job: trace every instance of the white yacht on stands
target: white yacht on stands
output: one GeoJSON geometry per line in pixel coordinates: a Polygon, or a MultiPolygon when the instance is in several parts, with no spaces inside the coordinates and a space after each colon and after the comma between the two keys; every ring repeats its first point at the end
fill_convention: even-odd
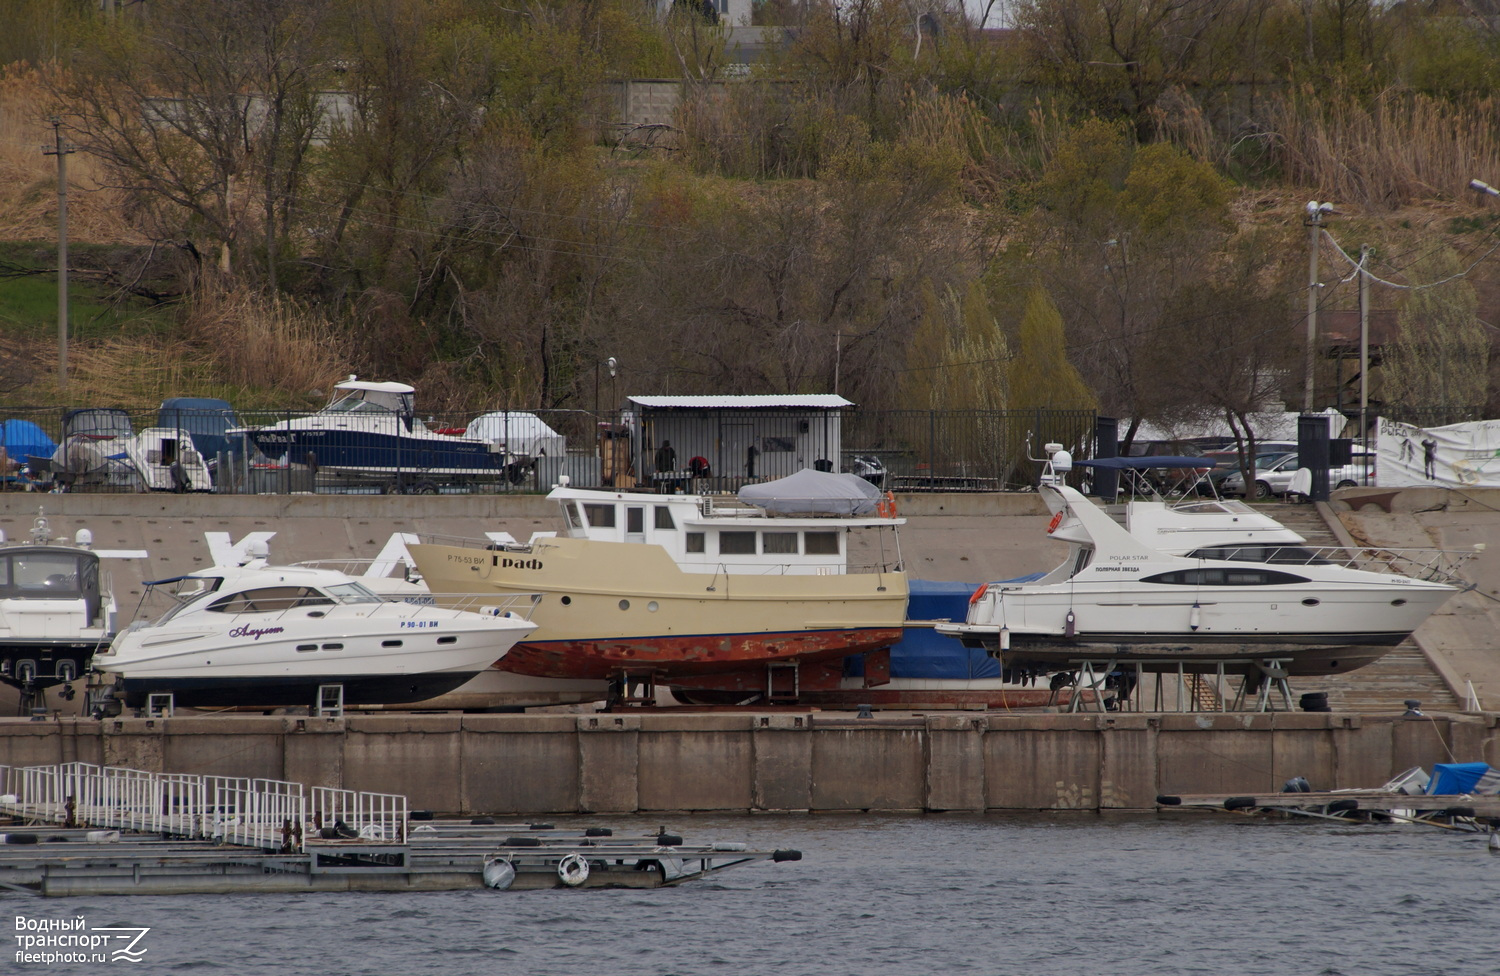
{"type": "Polygon", "coordinates": [[[997,655],[1006,666],[1069,671],[1085,661],[1138,664],[1143,670],[1225,670],[1246,673],[1273,659],[1293,675],[1342,673],[1372,662],[1401,642],[1462,584],[1442,553],[1426,566],[1415,560],[1419,555],[1382,552],[1361,557],[1270,542],[1239,543],[1232,540],[1196,547],[1185,555],[1152,547],[1058,478],[1038,489],[1054,514],[1049,530],[1054,538],[1070,544],[1065,562],[1040,578],[986,583],[973,594],[965,623],[939,624],[937,630],[997,655]],[[1377,571],[1395,562],[1409,566],[1409,576],[1377,571]]]}
{"type": "Polygon", "coordinates": [[[344,572],[306,567],[267,565],[263,545],[244,565],[216,567],[147,584],[154,590],[170,587],[177,605],[154,623],[135,623],[116,637],[107,651],[94,656],[94,668],[115,677],[116,692],[128,706],[139,707],[151,693],[173,693],[176,705],[269,706],[313,704],[322,685],[342,685],[345,705],[406,703],[426,700],[458,688],[501,658],[537,626],[518,612],[532,605],[528,594],[480,607],[471,603],[439,608],[430,596],[382,596],[344,572]]]}

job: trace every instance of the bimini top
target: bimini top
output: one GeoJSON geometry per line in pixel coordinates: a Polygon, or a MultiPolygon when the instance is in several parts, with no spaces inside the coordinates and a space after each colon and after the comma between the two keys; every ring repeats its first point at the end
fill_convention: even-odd
{"type": "Polygon", "coordinates": [[[358,390],[374,392],[398,394],[409,394],[414,393],[414,387],[407,384],[396,382],[383,382],[363,381],[351,376],[348,380],[338,383],[335,388],[339,390],[358,390]]]}
{"type": "Polygon", "coordinates": [[[1090,467],[1111,470],[1136,470],[1156,468],[1188,469],[1211,468],[1216,466],[1216,459],[1204,457],[1143,456],[1130,456],[1076,461],[1075,466],[1090,467]]]}
{"type": "Polygon", "coordinates": [[[631,396],[626,399],[637,406],[649,408],[736,408],[769,409],[782,408],[833,409],[854,406],[852,402],[836,394],[816,394],[812,395],[721,395],[647,396],[631,396]]]}

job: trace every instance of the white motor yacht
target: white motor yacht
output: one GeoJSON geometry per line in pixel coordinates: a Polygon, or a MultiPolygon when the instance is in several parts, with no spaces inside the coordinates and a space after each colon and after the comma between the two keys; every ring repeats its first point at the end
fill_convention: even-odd
{"type": "Polygon", "coordinates": [[[173,692],[176,704],[277,706],[314,703],[321,685],[341,684],[346,705],[387,704],[422,701],[452,691],[499,660],[537,626],[519,612],[532,606],[529,594],[467,610],[462,602],[438,607],[430,595],[379,595],[356,578],[331,569],[267,565],[263,547],[241,566],[220,566],[147,584],[154,590],[168,589],[177,605],[155,622],[134,624],[116,636],[108,651],[94,656],[94,668],[116,678],[116,691],[130,707],[139,707],[150,693],[173,692]]]}
{"type": "Polygon", "coordinates": [[[69,685],[87,672],[90,658],[114,636],[116,606],[106,574],[101,572],[101,554],[92,550],[92,533],[80,528],[72,541],[54,539],[47,518],[37,517],[28,539],[9,545],[0,531],[0,680],[22,691],[23,700],[56,685],[69,685]]]}
{"type": "Polygon", "coordinates": [[[1454,592],[1460,582],[1441,553],[1424,567],[1412,555],[1385,552],[1354,555],[1268,541],[1219,541],[1181,553],[1160,550],[1120,524],[1076,490],[1055,480],[1038,489],[1054,514],[1048,532],[1070,546],[1066,561],[1042,577],[986,583],[972,595],[966,623],[939,624],[936,629],[999,656],[1006,666],[1065,671],[1084,661],[1132,662],[1147,670],[1248,670],[1273,659],[1290,674],[1329,674],[1351,670],[1373,661],[1403,640],[1454,592]],[[1388,572],[1394,563],[1404,566],[1406,574],[1388,572]]]}

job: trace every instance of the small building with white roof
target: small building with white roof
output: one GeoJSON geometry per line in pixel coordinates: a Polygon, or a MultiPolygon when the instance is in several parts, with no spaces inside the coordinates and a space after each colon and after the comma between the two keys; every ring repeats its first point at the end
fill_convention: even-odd
{"type": "Polygon", "coordinates": [[[635,468],[643,485],[681,482],[688,478],[715,478],[725,488],[735,483],[784,477],[807,467],[831,472],[840,469],[842,411],[855,405],[841,396],[830,394],[803,395],[744,395],[628,396],[625,419],[632,433],[635,468]]]}

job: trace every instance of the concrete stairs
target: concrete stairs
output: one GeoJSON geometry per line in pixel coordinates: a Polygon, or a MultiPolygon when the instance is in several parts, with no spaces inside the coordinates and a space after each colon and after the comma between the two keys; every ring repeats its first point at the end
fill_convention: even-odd
{"type": "MultiPolygon", "coordinates": [[[[1305,677],[1290,679],[1294,697],[1309,692],[1327,692],[1330,708],[1336,712],[1383,713],[1403,713],[1405,699],[1420,700],[1424,711],[1458,711],[1460,703],[1414,642],[1408,639],[1377,662],[1352,672],[1324,677],[1305,677]]],[[[1314,505],[1276,502],[1267,505],[1264,511],[1304,537],[1312,547],[1339,546],[1340,542],[1314,505]]]]}

